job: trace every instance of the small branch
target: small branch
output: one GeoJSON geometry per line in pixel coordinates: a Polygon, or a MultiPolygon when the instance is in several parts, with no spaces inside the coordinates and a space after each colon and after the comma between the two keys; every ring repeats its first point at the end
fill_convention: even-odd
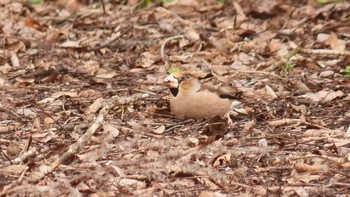
{"type": "Polygon", "coordinates": [[[325,55],[329,55],[346,56],[350,56],[350,51],[341,51],[325,49],[306,49],[300,48],[299,51],[300,53],[309,54],[325,55]]]}
{"type": "Polygon", "coordinates": [[[173,36],[166,39],[165,40],[162,45],[160,51],[162,60],[164,60],[165,55],[164,54],[164,50],[166,43],[173,39],[181,38],[185,37],[182,35],[176,35],[178,36],[173,36]]]}
{"type": "Polygon", "coordinates": [[[47,169],[43,170],[37,174],[36,174],[31,177],[33,181],[33,182],[37,182],[43,178],[48,174],[52,172],[59,166],[63,163],[68,160],[81,150],[84,146],[87,141],[91,138],[97,130],[102,124],[105,116],[109,111],[110,109],[133,102],[140,99],[145,98],[149,96],[148,94],[141,94],[137,93],[137,94],[132,95],[129,97],[124,97],[120,98],[117,96],[115,96],[108,100],[104,106],[100,111],[98,115],[93,123],[83,135],[78,139],[76,143],[72,144],[69,148],[67,152],[66,152],[53,162],[47,169]]]}
{"type": "Polygon", "coordinates": [[[106,15],[106,11],[105,7],[104,0],[100,0],[103,10],[104,15],[106,15]]]}
{"type": "Polygon", "coordinates": [[[290,59],[298,53],[299,53],[299,49],[294,49],[290,51],[289,51],[287,55],[286,55],[281,59],[270,66],[264,69],[264,71],[268,72],[273,71],[277,68],[283,65],[289,61],[290,59]]]}
{"type": "Polygon", "coordinates": [[[2,153],[5,158],[12,164],[13,164],[13,163],[9,157],[7,156],[5,152],[3,152],[3,151],[0,146],[0,153],[2,153]]]}
{"type": "Polygon", "coordinates": [[[23,163],[23,161],[27,159],[36,155],[37,155],[37,149],[35,148],[30,149],[29,151],[25,152],[12,161],[13,164],[18,164],[23,163]]]}

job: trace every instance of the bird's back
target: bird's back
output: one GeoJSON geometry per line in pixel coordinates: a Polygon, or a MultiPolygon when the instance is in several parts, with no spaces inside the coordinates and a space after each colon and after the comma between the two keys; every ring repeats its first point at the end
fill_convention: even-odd
{"type": "Polygon", "coordinates": [[[196,92],[189,95],[179,95],[173,98],[170,102],[171,110],[176,117],[181,118],[192,118],[197,119],[202,118],[213,117],[219,115],[225,115],[230,109],[231,101],[228,99],[224,99],[220,98],[217,94],[207,91],[199,91],[201,92],[196,92]]]}

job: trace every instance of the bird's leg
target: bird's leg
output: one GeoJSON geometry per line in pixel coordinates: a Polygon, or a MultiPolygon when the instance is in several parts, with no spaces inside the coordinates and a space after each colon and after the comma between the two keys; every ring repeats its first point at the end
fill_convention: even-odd
{"type": "Polygon", "coordinates": [[[232,119],[230,117],[230,112],[227,112],[225,115],[225,116],[227,119],[227,124],[229,128],[233,127],[234,124],[233,123],[232,119]]]}

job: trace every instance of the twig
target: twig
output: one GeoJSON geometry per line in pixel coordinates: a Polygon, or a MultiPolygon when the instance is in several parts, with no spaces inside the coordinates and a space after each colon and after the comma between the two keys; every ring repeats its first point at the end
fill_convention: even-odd
{"type": "Polygon", "coordinates": [[[21,182],[22,184],[23,178],[24,178],[26,173],[29,169],[28,165],[27,167],[26,165],[25,167],[21,173],[21,174],[17,181],[15,182],[13,182],[8,185],[5,186],[7,187],[4,187],[0,194],[0,196],[7,196],[6,194],[12,193],[12,192],[20,190],[21,187],[25,187],[27,186],[23,186],[15,187],[18,186],[21,182]]]}
{"type": "Polygon", "coordinates": [[[161,51],[161,57],[163,61],[164,59],[164,50],[166,43],[173,39],[181,38],[185,37],[182,35],[176,35],[178,36],[173,36],[166,39],[165,40],[162,45],[161,48],[160,53],[161,51]]]}
{"type": "Polygon", "coordinates": [[[24,149],[20,152],[23,153],[28,151],[31,145],[32,141],[32,135],[29,135],[29,137],[27,141],[27,142],[23,148],[24,149]]]}
{"type": "Polygon", "coordinates": [[[300,53],[309,54],[325,55],[329,55],[346,56],[350,56],[350,51],[341,51],[325,49],[306,49],[300,48],[299,51],[300,53]]]}
{"type": "Polygon", "coordinates": [[[106,15],[106,11],[105,7],[104,0],[100,0],[100,1],[102,5],[104,15],[106,15]]]}
{"type": "Polygon", "coordinates": [[[193,120],[191,119],[187,119],[189,120],[185,120],[174,124],[167,125],[166,127],[166,131],[165,129],[164,133],[169,132],[173,129],[181,126],[185,124],[191,123],[193,120]]]}
{"type": "MultiPolygon", "coordinates": [[[[16,164],[20,164],[24,162],[23,161],[31,157],[33,157],[37,155],[37,151],[36,148],[29,149],[30,146],[32,142],[32,137],[31,134],[26,144],[23,148],[21,152],[17,158],[16,158],[12,161],[3,153],[6,158],[9,159],[10,163],[10,165],[16,164]]],[[[1,148],[0,151],[2,152],[1,148]]]]}
{"type": "Polygon", "coordinates": [[[287,55],[286,55],[281,59],[270,66],[264,69],[264,71],[268,72],[272,71],[281,66],[289,61],[289,59],[296,55],[298,52],[299,54],[299,49],[294,49],[290,51],[289,51],[287,55]]]}
{"type": "Polygon", "coordinates": [[[0,153],[2,153],[5,158],[12,164],[13,164],[13,163],[9,157],[5,154],[5,151],[4,153],[1,147],[0,148],[0,153]]]}
{"type": "MultiPolygon", "coordinates": [[[[198,171],[183,167],[181,172],[187,174],[191,174],[192,176],[201,177],[206,177],[205,179],[209,180],[211,182],[219,188],[223,189],[224,191],[228,191],[227,190],[226,186],[217,181],[217,179],[210,175],[208,172],[198,171]]],[[[198,149],[197,146],[196,149],[198,149]]]]}
{"type": "Polygon", "coordinates": [[[52,124],[51,127],[54,128],[58,129],[59,128],[63,130],[70,131],[76,130],[85,129],[89,127],[89,124],[81,122],[79,125],[77,125],[73,123],[66,124],[62,126],[58,124],[52,124]]]}
{"type": "Polygon", "coordinates": [[[97,130],[102,124],[105,116],[109,111],[110,109],[124,105],[149,96],[149,94],[141,94],[137,93],[137,94],[132,95],[129,97],[124,97],[120,98],[117,96],[115,96],[108,100],[104,106],[100,111],[98,115],[93,123],[83,135],[78,139],[76,143],[72,144],[69,148],[67,152],[66,152],[58,158],[46,169],[33,176],[31,180],[34,182],[36,182],[40,180],[46,176],[48,174],[52,172],[59,166],[63,163],[68,160],[82,149],[87,141],[91,138],[97,130]]]}
{"type": "Polygon", "coordinates": [[[282,126],[283,125],[298,124],[302,123],[303,121],[300,119],[294,119],[286,118],[282,118],[282,119],[271,121],[268,122],[268,125],[274,127],[282,126]]]}
{"type": "Polygon", "coordinates": [[[36,155],[37,155],[37,149],[35,148],[33,148],[31,149],[26,152],[25,152],[12,161],[13,164],[19,164],[23,162],[25,160],[36,155]]]}

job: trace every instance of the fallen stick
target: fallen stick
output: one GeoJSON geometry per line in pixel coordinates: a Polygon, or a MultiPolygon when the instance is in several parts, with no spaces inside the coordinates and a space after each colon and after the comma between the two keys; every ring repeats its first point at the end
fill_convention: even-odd
{"type": "Polygon", "coordinates": [[[43,167],[44,169],[37,173],[32,173],[34,174],[30,177],[31,182],[37,182],[53,171],[63,163],[68,160],[77,153],[83,148],[85,144],[94,134],[97,130],[102,124],[105,116],[109,111],[110,109],[124,105],[149,96],[149,94],[142,94],[138,93],[132,95],[128,97],[124,97],[120,98],[117,96],[115,96],[108,100],[103,106],[98,115],[93,123],[81,137],[74,144],[70,145],[69,149],[62,155],[58,158],[48,167],[47,168],[43,167]]]}

